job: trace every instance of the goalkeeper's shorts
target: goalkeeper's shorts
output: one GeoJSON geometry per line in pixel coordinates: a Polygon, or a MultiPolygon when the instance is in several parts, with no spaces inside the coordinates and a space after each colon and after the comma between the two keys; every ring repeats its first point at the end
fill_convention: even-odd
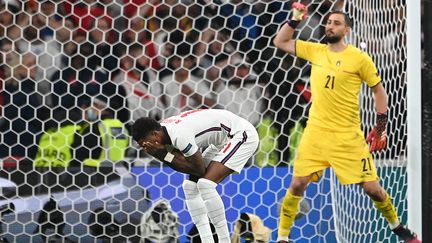
{"type": "Polygon", "coordinates": [[[321,175],[322,171],[329,167],[333,168],[341,184],[355,184],[363,182],[374,181],[379,180],[376,170],[375,164],[368,147],[363,134],[361,130],[350,132],[334,132],[312,127],[306,127],[299,146],[294,164],[294,176],[305,176],[312,175],[312,180],[316,179],[316,175],[321,175]]]}

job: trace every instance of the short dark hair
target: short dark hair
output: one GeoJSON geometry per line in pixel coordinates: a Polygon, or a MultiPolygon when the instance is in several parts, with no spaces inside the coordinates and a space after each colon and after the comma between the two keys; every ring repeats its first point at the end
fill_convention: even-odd
{"type": "Polygon", "coordinates": [[[335,10],[335,11],[330,12],[329,16],[333,15],[334,14],[340,14],[344,16],[344,18],[346,25],[350,27],[351,28],[353,28],[353,21],[349,16],[348,14],[344,12],[339,10],[335,10]]]}
{"type": "Polygon", "coordinates": [[[147,137],[151,132],[161,130],[161,126],[155,119],[148,117],[144,117],[137,120],[136,120],[132,127],[132,135],[133,139],[137,142],[147,137]]]}

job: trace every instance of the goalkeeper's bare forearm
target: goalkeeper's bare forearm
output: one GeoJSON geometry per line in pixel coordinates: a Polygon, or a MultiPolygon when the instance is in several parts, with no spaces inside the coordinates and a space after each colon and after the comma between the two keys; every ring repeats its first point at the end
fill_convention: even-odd
{"type": "Polygon", "coordinates": [[[379,83],[373,87],[372,86],[373,95],[375,103],[376,112],[379,113],[383,114],[387,112],[388,106],[388,97],[386,92],[381,82],[379,83]]]}
{"type": "Polygon", "coordinates": [[[368,135],[367,140],[370,145],[370,152],[384,150],[387,146],[387,139],[386,128],[388,120],[388,111],[387,113],[388,100],[387,102],[388,97],[384,88],[381,82],[372,88],[376,111],[376,125],[368,135]]]}
{"type": "Polygon", "coordinates": [[[284,24],[273,40],[274,45],[278,48],[288,53],[295,55],[295,40],[293,40],[293,35],[295,31],[296,30],[287,24],[284,24]]]}

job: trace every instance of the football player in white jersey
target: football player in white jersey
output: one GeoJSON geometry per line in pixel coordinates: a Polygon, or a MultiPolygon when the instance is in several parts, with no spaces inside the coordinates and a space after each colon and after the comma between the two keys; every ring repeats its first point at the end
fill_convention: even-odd
{"type": "Polygon", "coordinates": [[[189,174],[189,179],[184,181],[182,186],[185,194],[186,203],[192,219],[200,234],[202,242],[214,242],[208,218],[209,218],[215,227],[219,242],[230,242],[230,236],[227,225],[224,206],[221,198],[216,189],[217,184],[232,173],[239,173],[258,148],[259,138],[255,127],[248,121],[226,110],[212,109],[200,109],[183,112],[176,116],[170,117],[160,122],[148,117],[138,119],[133,125],[132,132],[134,140],[148,153],[177,171],[189,174]]]}

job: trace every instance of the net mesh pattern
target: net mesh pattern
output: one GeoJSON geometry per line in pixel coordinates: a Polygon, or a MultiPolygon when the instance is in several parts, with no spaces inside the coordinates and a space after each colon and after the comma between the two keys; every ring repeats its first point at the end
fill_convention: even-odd
{"type": "MultiPolygon", "coordinates": [[[[407,200],[406,196],[407,184],[406,162],[407,150],[406,98],[407,86],[406,67],[407,63],[406,50],[406,1],[383,2],[362,1],[357,3],[345,5],[345,9],[355,21],[353,30],[349,39],[351,43],[361,47],[370,54],[377,66],[388,96],[389,108],[389,122],[387,126],[388,136],[388,148],[385,152],[375,153],[375,162],[378,168],[381,183],[389,194],[396,208],[401,221],[406,223],[407,217],[407,200]]],[[[372,203],[357,186],[344,187],[337,184],[337,179],[333,174],[332,178],[335,182],[332,191],[332,196],[337,203],[333,204],[335,213],[337,237],[339,242],[375,242],[398,241],[397,237],[393,235],[385,220],[374,208],[372,203]]],[[[362,125],[365,130],[373,129],[375,118],[374,103],[370,93],[365,86],[360,95],[362,107],[362,125]]]]}
{"type": "MultiPolygon", "coordinates": [[[[116,242],[151,240],[155,242],[186,242],[192,226],[180,185],[185,175],[175,172],[149,157],[130,138],[126,144],[110,138],[129,138],[131,124],[140,117],[147,116],[160,120],[189,109],[206,108],[224,108],[244,117],[257,127],[261,143],[257,152],[240,175],[233,175],[218,187],[226,208],[229,230],[234,233],[234,224],[243,212],[257,214],[271,231],[271,242],[276,240],[279,204],[289,184],[295,151],[307,120],[311,99],[309,88],[310,65],[305,61],[287,54],[274,47],[272,40],[280,27],[290,16],[292,2],[237,0],[199,1],[145,0],[24,0],[2,0],[0,4],[1,85],[0,154],[2,159],[0,202],[0,237],[11,242],[43,242],[50,239],[65,242],[96,242],[101,239],[116,242]]],[[[308,19],[297,28],[296,34],[300,39],[322,42],[324,34],[324,25],[331,10],[344,10],[354,19],[354,26],[348,42],[367,51],[375,62],[389,96],[388,151],[374,155],[382,183],[392,197],[402,221],[406,221],[406,33],[406,1],[303,1],[309,8],[308,19]]],[[[341,187],[333,173],[327,170],[320,181],[310,185],[301,208],[302,213],[292,229],[291,237],[294,241],[333,242],[392,242],[396,240],[368,198],[355,186],[341,187]]],[[[373,128],[375,121],[374,103],[369,88],[363,87],[360,97],[362,126],[366,133],[373,128]]]]}

